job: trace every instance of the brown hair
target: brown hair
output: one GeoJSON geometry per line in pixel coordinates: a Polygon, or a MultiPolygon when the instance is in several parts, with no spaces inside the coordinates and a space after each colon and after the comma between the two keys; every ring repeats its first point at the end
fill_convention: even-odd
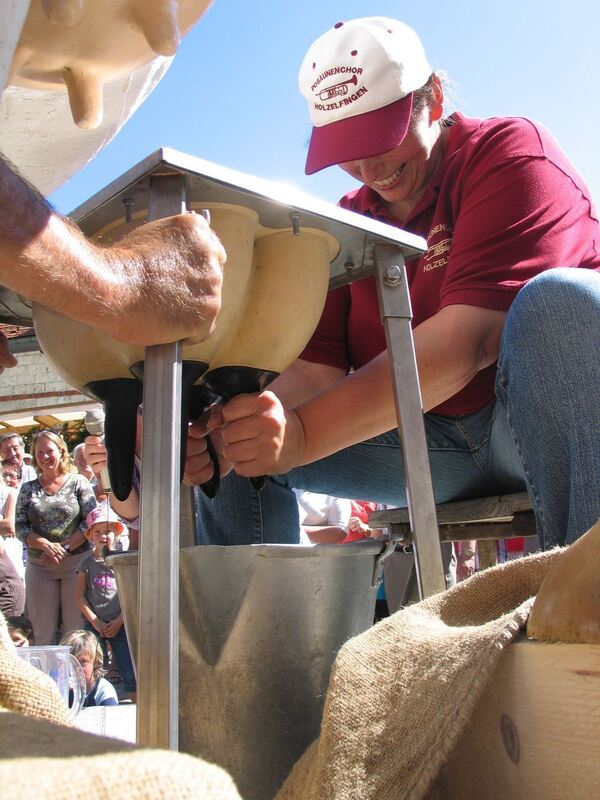
{"type": "MultiPolygon", "coordinates": [[[[414,121],[420,112],[432,102],[436,91],[436,78],[439,83],[444,94],[445,106],[449,104],[451,107],[454,105],[452,101],[456,94],[453,83],[444,71],[436,71],[431,74],[427,82],[421,87],[413,92],[412,115],[412,121],[414,121]],[[450,103],[447,102],[450,98],[450,103]]],[[[452,120],[448,120],[449,112],[446,112],[442,118],[441,123],[448,126],[452,120]]]]}

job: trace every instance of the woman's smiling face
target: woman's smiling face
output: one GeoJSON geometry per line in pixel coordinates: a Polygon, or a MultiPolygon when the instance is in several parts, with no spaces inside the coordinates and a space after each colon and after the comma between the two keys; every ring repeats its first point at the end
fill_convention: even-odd
{"type": "Polygon", "coordinates": [[[438,123],[442,116],[443,100],[441,88],[434,95],[430,103],[419,110],[411,123],[409,131],[401,144],[392,150],[382,154],[357,160],[340,163],[340,167],[351,176],[377,192],[386,204],[401,217],[407,215],[420,197],[436,169],[440,159],[443,129],[438,123]]]}
{"type": "Polygon", "coordinates": [[[35,459],[39,467],[43,470],[48,469],[52,470],[57,468],[60,462],[61,456],[61,452],[55,443],[45,436],[41,436],[35,443],[35,449],[34,453],[35,459]]]}

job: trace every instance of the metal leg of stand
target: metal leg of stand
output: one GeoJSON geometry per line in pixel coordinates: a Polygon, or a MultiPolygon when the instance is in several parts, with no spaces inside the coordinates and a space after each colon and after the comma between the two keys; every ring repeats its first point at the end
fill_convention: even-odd
{"type": "MultiPolygon", "coordinates": [[[[142,448],[141,510],[138,589],[139,609],[137,656],[137,743],[147,747],[178,750],[179,612],[179,520],[181,377],[181,344],[173,343],[146,348],[144,363],[144,418],[142,448]]],[[[149,219],[153,220],[185,211],[185,183],[183,175],[151,177],[149,219]]]]}
{"type": "Polygon", "coordinates": [[[419,591],[421,599],[446,589],[433,490],[424,425],[422,405],[411,325],[412,313],[403,256],[396,246],[376,245],[375,250],[376,279],[381,316],[384,325],[393,381],[395,400],[407,482],[407,494],[419,591]]]}

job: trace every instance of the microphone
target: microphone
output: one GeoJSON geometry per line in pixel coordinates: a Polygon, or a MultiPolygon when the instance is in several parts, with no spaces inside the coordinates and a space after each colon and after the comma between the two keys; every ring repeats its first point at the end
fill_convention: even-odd
{"type": "MultiPolygon", "coordinates": [[[[104,444],[105,422],[105,412],[101,409],[91,409],[86,414],[84,420],[84,424],[87,431],[91,435],[100,437],[104,444]]],[[[112,491],[108,468],[106,467],[101,470],[100,477],[104,490],[108,493],[112,491]]]]}

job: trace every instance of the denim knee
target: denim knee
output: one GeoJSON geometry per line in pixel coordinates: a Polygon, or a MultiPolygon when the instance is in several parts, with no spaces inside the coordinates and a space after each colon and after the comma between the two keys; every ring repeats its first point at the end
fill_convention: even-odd
{"type": "Polygon", "coordinates": [[[541,324],[546,323],[545,328],[565,330],[578,325],[583,321],[593,320],[597,326],[600,297],[600,274],[594,270],[582,268],[554,268],[539,274],[526,284],[517,295],[508,313],[506,325],[508,329],[517,320],[521,327],[528,322],[535,324],[534,335],[541,324]]]}
{"type": "Polygon", "coordinates": [[[554,360],[563,366],[580,353],[589,359],[590,348],[597,339],[600,315],[600,274],[593,270],[582,268],[555,268],[539,274],[521,289],[508,312],[503,337],[499,362],[499,374],[515,355],[541,367],[540,360],[547,360],[548,368],[554,360]]]}

